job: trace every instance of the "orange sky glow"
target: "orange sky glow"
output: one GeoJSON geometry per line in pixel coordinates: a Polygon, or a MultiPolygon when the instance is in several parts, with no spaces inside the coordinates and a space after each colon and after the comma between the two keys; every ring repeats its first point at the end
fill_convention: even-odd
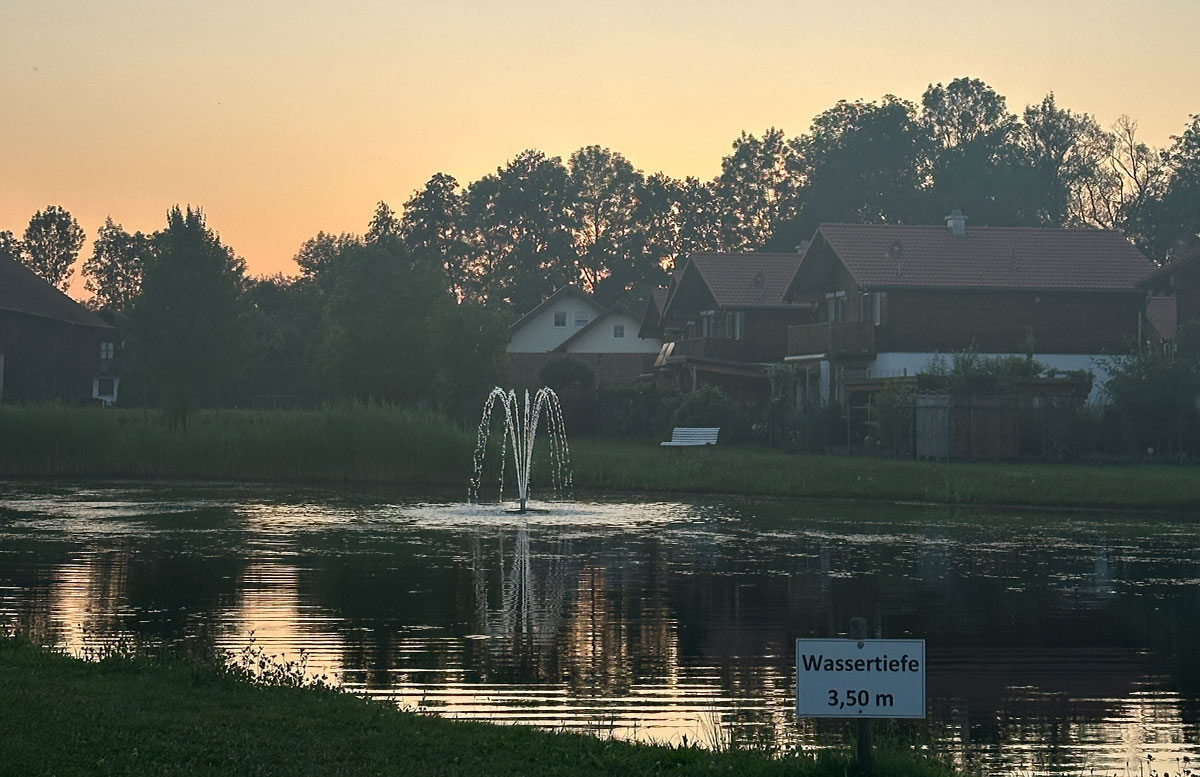
{"type": "MultiPolygon", "coordinates": [[[[160,229],[172,204],[200,205],[223,240],[246,259],[251,274],[295,273],[292,255],[315,232],[364,232],[377,200],[399,208],[434,172],[446,172],[466,184],[496,169],[527,147],[564,157],[583,145],[600,144],[620,152],[643,171],[712,178],[738,132],[780,127],[792,136],[806,132],[813,117],[840,99],[877,99],[887,92],[917,102],[927,85],[963,76],[981,78],[1002,94],[1014,112],[1054,90],[1060,106],[1092,114],[1106,127],[1123,113],[1138,120],[1143,141],[1162,147],[1200,110],[1200,60],[1193,54],[1200,4],[1192,0],[1147,0],[1135,6],[1110,0],[1011,0],[1005,4],[867,0],[840,3],[766,0],[566,3],[542,1],[216,0],[197,4],[170,0],[49,0],[34,3],[0,0],[0,228],[21,233],[33,212],[52,203],[66,207],[89,233],[84,256],[107,215],[131,231],[160,229]]],[[[83,297],[77,264],[72,294],[83,297]]]]}

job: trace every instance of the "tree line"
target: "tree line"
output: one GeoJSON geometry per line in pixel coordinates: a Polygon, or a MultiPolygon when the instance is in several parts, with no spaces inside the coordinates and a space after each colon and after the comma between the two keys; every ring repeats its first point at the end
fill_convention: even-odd
{"type": "MultiPolygon", "coordinates": [[[[91,305],[116,317],[148,395],[186,407],[201,402],[242,401],[250,395],[368,396],[452,406],[466,387],[491,380],[493,357],[503,349],[505,325],[566,283],[578,283],[607,304],[639,305],[686,255],[698,251],[793,251],[823,222],[938,224],[950,209],[961,208],[976,226],[1100,227],[1120,230],[1160,263],[1200,237],[1200,114],[1161,150],[1141,142],[1136,121],[1124,116],[1106,130],[1091,115],[1060,107],[1053,94],[1015,114],[1003,96],[979,79],[962,78],[928,87],[918,104],[889,95],[874,101],[842,101],[815,117],[807,133],[792,138],[776,128],[737,137],[714,180],[646,174],[615,150],[587,145],[564,160],[530,149],[465,187],[449,174],[437,173],[397,211],[381,201],[363,235],[319,233],[299,247],[296,276],[246,277],[244,262],[219,240],[198,209],[171,209],[165,229],[153,234],[129,233],[109,217],[81,268],[91,305]]],[[[0,252],[23,262],[64,290],[85,237],[68,212],[53,205],[33,215],[22,238],[0,231],[0,252]]]]}

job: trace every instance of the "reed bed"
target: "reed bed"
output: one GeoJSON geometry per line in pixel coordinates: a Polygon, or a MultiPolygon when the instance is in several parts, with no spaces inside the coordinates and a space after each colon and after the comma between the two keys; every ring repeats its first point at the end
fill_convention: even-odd
{"type": "Polygon", "coordinates": [[[62,478],[97,477],[305,481],[372,481],[411,485],[462,485],[469,469],[473,445],[472,434],[436,413],[369,403],[345,402],[317,411],[208,410],[195,413],[187,427],[171,429],[162,413],[154,411],[37,405],[0,407],[0,474],[5,476],[62,478]]]}

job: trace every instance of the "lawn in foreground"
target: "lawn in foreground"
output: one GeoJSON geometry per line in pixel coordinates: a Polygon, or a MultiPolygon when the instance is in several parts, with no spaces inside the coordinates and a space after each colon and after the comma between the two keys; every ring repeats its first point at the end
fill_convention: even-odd
{"type": "MultiPolygon", "coordinates": [[[[738,750],[715,752],[692,748],[639,745],[583,735],[545,732],[523,727],[462,722],[421,715],[327,689],[254,685],[215,665],[176,658],[112,658],[90,663],[34,646],[20,638],[0,637],[0,773],[31,775],[153,774],[158,775],[709,775],[843,775],[854,772],[851,762],[843,755],[772,757],[765,752],[738,750]]],[[[877,754],[877,774],[942,776],[953,772],[936,761],[887,750],[877,754]]]]}

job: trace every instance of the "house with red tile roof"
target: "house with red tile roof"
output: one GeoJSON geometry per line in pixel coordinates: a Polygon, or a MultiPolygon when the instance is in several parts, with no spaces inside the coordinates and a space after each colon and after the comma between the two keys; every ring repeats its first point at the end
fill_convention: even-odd
{"type": "Polygon", "coordinates": [[[505,357],[505,377],[513,386],[538,386],[540,370],[551,360],[566,356],[586,364],[601,382],[629,382],[649,373],[662,342],[655,335],[642,336],[640,319],[623,309],[603,307],[589,294],[574,286],[564,286],[512,325],[505,357]]]}
{"type": "Polygon", "coordinates": [[[801,253],[697,253],[688,257],[663,304],[658,324],[664,343],[655,367],[675,380],[681,389],[688,390],[705,384],[714,385],[739,398],[764,400],[770,397],[769,366],[781,363],[787,352],[787,335],[789,326],[812,321],[816,306],[807,300],[784,298],[802,259],[801,253]]]}
{"type": "Polygon", "coordinates": [[[55,400],[68,402],[89,401],[111,404],[117,398],[119,379],[114,366],[117,335],[115,328],[18,262],[7,258],[0,258],[0,401],[13,402],[55,400]]]}
{"type": "Polygon", "coordinates": [[[1151,296],[1149,304],[1157,313],[1157,320],[1165,326],[1169,326],[1170,338],[1174,338],[1176,327],[1188,324],[1200,327],[1200,246],[1153,270],[1140,284],[1151,296]]]}
{"type": "Polygon", "coordinates": [[[913,375],[925,369],[936,355],[972,350],[980,354],[1027,356],[1061,371],[1090,370],[1096,376],[1091,400],[1098,400],[1105,377],[1104,358],[1128,352],[1143,340],[1145,324],[1145,294],[1138,284],[1154,267],[1122,234],[1104,229],[966,228],[966,217],[957,212],[947,217],[947,226],[825,224],[819,227],[791,283],[789,295],[821,300],[817,322],[789,329],[786,361],[806,369],[808,389],[824,401],[845,402],[845,388],[856,381],[913,375]]]}

